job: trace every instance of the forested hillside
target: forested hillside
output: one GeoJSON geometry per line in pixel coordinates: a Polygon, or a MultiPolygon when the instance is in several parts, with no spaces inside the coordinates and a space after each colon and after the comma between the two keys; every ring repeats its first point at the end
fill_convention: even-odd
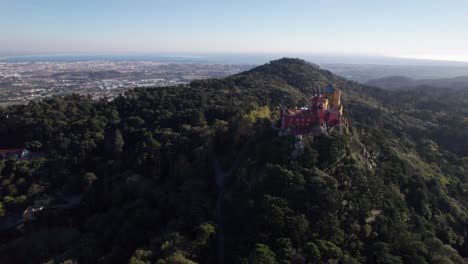
{"type": "Polygon", "coordinates": [[[422,89],[396,93],[351,82],[299,59],[282,59],[227,78],[193,81],[189,86],[134,89],[112,101],[96,101],[77,95],[58,97],[0,109],[0,148],[20,148],[27,144],[43,154],[31,159],[0,161],[0,215],[4,218],[18,215],[39,198],[56,193],[81,197],[81,205],[72,211],[60,210],[44,211],[33,224],[25,224],[23,233],[3,235],[0,241],[0,263],[366,263],[464,263],[468,255],[468,183],[468,91],[422,89]],[[304,137],[302,150],[298,152],[294,136],[279,136],[273,125],[277,121],[279,105],[303,106],[314,88],[320,88],[330,83],[342,90],[346,118],[343,130],[316,137],[304,137]]]}

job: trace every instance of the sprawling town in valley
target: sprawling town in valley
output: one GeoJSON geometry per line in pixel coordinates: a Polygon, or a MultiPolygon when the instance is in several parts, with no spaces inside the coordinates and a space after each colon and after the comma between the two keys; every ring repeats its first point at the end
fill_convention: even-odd
{"type": "Polygon", "coordinates": [[[0,62],[0,104],[23,103],[31,100],[72,93],[89,94],[95,98],[112,98],[130,88],[139,87],[154,87],[185,84],[192,80],[207,78],[216,78],[234,74],[252,68],[251,65],[212,64],[172,62],[138,61],[87,61],[83,62],[0,62]]]}

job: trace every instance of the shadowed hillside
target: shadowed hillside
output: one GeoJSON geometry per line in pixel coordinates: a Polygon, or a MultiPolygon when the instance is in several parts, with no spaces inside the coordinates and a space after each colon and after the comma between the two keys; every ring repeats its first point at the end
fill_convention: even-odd
{"type": "Polygon", "coordinates": [[[421,87],[426,87],[439,88],[446,89],[444,88],[457,89],[468,89],[468,76],[461,76],[452,78],[438,79],[429,79],[415,80],[407,77],[401,76],[391,76],[383,78],[371,80],[365,83],[368,85],[380,87],[387,89],[405,89],[421,87]]]}

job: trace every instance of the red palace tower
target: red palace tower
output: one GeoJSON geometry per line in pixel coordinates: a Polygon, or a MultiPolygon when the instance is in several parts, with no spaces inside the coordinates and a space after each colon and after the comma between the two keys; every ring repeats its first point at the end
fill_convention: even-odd
{"type": "Polygon", "coordinates": [[[341,91],[331,85],[327,85],[323,90],[315,93],[310,99],[308,106],[297,109],[287,109],[283,107],[281,108],[280,119],[281,124],[280,129],[287,134],[301,135],[308,134],[322,134],[333,128],[341,128],[342,122],[343,107],[341,104],[341,91]]]}

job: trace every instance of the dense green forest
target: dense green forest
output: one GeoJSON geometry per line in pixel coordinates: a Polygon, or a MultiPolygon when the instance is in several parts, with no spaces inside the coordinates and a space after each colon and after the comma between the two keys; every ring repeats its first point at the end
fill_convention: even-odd
{"type": "Polygon", "coordinates": [[[0,161],[0,216],[5,217],[20,213],[37,199],[57,192],[82,196],[80,207],[73,211],[45,212],[19,236],[9,235],[0,239],[0,263],[7,263],[288,263],[465,263],[468,256],[468,90],[420,88],[416,90],[393,92],[348,81],[305,61],[285,58],[227,78],[194,81],[187,86],[133,89],[111,101],[96,101],[77,95],[58,97],[0,109],[0,148],[32,147],[44,154],[32,159],[8,159],[0,161]],[[303,106],[314,88],[320,88],[330,83],[342,90],[346,118],[344,129],[321,136],[303,138],[303,148],[298,152],[295,146],[297,139],[292,136],[279,136],[273,125],[278,118],[280,105],[303,106]]]}

